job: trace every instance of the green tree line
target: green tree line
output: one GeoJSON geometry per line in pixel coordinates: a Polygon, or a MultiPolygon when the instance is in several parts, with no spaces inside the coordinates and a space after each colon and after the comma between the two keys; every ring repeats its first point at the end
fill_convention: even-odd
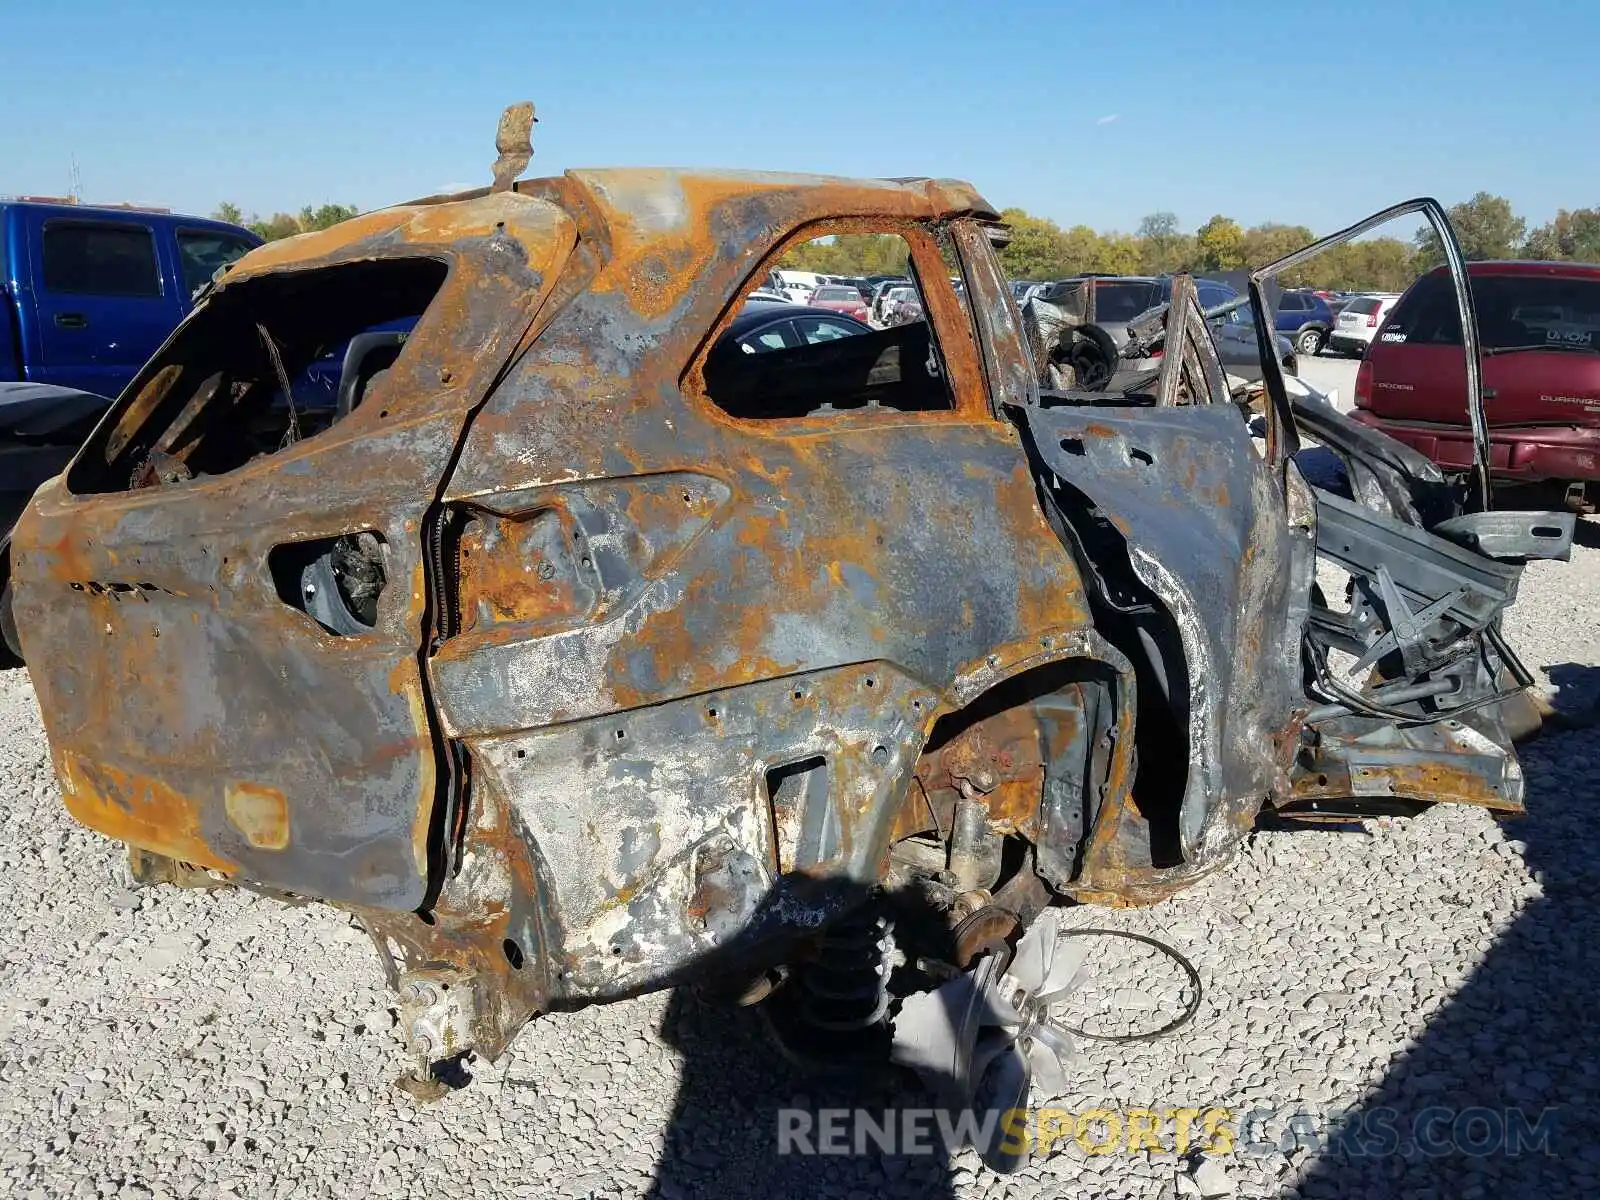
{"type": "MultiPolygon", "coordinates": [[[[1082,224],[1064,229],[1050,221],[1011,207],[1001,215],[1012,230],[1012,242],[1000,255],[1012,278],[1050,279],[1088,272],[1155,274],[1180,270],[1212,272],[1266,264],[1315,239],[1309,227],[1268,222],[1247,228],[1221,214],[1215,215],[1192,233],[1183,232],[1174,214],[1163,212],[1145,216],[1133,234],[1098,232],[1082,224]]],[[[1468,260],[1523,258],[1540,260],[1600,262],[1600,208],[1560,210],[1552,221],[1530,230],[1506,198],[1483,192],[1452,206],[1446,211],[1468,260]]],[[[1442,249],[1429,227],[1410,238],[1371,237],[1334,248],[1281,276],[1285,285],[1338,290],[1402,291],[1417,275],[1444,261],[1442,249]]]]}
{"type": "MultiPolygon", "coordinates": [[[[1183,230],[1174,214],[1162,211],[1142,218],[1134,233],[1097,231],[1083,224],[1066,227],[1013,206],[1000,214],[1011,231],[1011,242],[999,254],[1008,278],[1044,281],[1087,273],[1156,274],[1176,271],[1215,272],[1266,264],[1314,240],[1317,235],[1304,225],[1269,222],[1247,227],[1223,215],[1215,215],[1191,233],[1183,230]]],[[[1600,261],[1600,207],[1559,211],[1553,220],[1530,230],[1506,198],[1483,192],[1446,210],[1468,260],[1526,258],[1548,261],[1600,261]]],[[[1443,261],[1443,253],[1429,228],[1408,239],[1391,236],[1371,237],[1337,247],[1284,274],[1286,286],[1339,290],[1401,291],[1419,274],[1443,261]]],[[[900,238],[850,235],[798,246],[784,259],[786,266],[828,274],[865,275],[905,269],[906,249],[900,238]]]]}
{"type": "Polygon", "coordinates": [[[357,215],[359,210],[352,205],[330,204],[303,207],[297,214],[279,212],[265,218],[252,213],[247,219],[240,207],[230,202],[223,202],[212,214],[214,218],[248,228],[268,242],[302,233],[329,228],[357,215]]]}
{"type": "MultiPolygon", "coordinates": [[[[1247,227],[1219,213],[1191,232],[1183,231],[1175,214],[1158,211],[1143,218],[1133,233],[1097,231],[1083,224],[1066,227],[1013,206],[1001,214],[1011,231],[1011,242],[999,255],[1009,278],[1043,280],[1088,273],[1155,274],[1182,270],[1214,272],[1265,264],[1315,239],[1308,226],[1269,222],[1247,227]]],[[[1531,230],[1506,198],[1482,191],[1447,211],[1468,260],[1522,257],[1546,261],[1600,261],[1600,207],[1560,210],[1552,220],[1531,230]]],[[[1340,246],[1283,275],[1285,285],[1336,290],[1401,291],[1420,273],[1443,261],[1442,249],[1427,228],[1408,240],[1384,235],[1340,246]]],[[[848,233],[796,246],[783,260],[786,267],[840,275],[899,273],[906,269],[907,247],[900,237],[848,233]]],[[[355,206],[330,204],[247,218],[237,205],[225,202],[215,211],[216,218],[248,226],[267,241],[329,227],[357,215],[355,206]]]]}

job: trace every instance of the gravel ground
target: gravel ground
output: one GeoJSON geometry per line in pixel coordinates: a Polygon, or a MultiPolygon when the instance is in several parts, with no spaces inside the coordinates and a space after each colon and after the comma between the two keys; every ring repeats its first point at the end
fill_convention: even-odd
{"type": "Polygon", "coordinates": [[[1326,393],[1332,390],[1337,390],[1336,407],[1344,411],[1350,411],[1354,405],[1354,384],[1360,360],[1327,354],[1311,358],[1301,358],[1299,368],[1299,377],[1309,385],[1326,393]]]}
{"type": "MultiPolygon", "coordinates": [[[[371,947],[345,917],[321,907],[289,908],[242,894],[130,889],[118,848],[77,827],[60,807],[30,686],[21,671],[0,676],[0,1043],[0,1193],[18,1196],[229,1197],[482,1196],[1177,1196],[1207,1194],[1426,1197],[1591,1196],[1600,1190],[1600,1149],[1590,1103],[1600,1099],[1600,1026],[1591,1018],[1586,986],[1597,977],[1595,793],[1600,731],[1554,732],[1525,748],[1530,817],[1501,827],[1482,811],[1436,809],[1419,819],[1368,822],[1347,833],[1256,833],[1225,872],[1152,911],[1075,910],[1078,920],[1156,934],[1193,958],[1206,990],[1197,1018],[1175,1037],[1146,1045],[1085,1045],[1056,1104],[1067,1109],[1228,1108],[1236,1143],[1191,1183],[1168,1122],[1156,1150],[1089,1155],[1070,1138],[1011,1178],[983,1172],[968,1151],[949,1164],[926,1157],[797,1158],[773,1154],[778,1106],[924,1104],[914,1086],[887,1081],[866,1092],[798,1077],[773,1058],[747,1016],[711,1012],[675,993],[536,1022],[499,1064],[471,1064],[471,1084],[422,1109],[390,1087],[402,1063],[371,947]],[[1427,1106],[1561,1112],[1547,1153],[1347,1158],[1293,1141],[1333,1109],[1394,1110],[1402,1126],[1427,1106]],[[1271,1116],[1241,1133],[1249,1112],[1271,1116]]],[[[1587,710],[1600,688],[1600,527],[1588,522],[1572,565],[1534,564],[1509,627],[1511,638],[1568,711],[1587,710]]],[[[1095,992],[1079,998],[1158,1023],[1183,990],[1170,962],[1104,951],[1095,992]]]]}

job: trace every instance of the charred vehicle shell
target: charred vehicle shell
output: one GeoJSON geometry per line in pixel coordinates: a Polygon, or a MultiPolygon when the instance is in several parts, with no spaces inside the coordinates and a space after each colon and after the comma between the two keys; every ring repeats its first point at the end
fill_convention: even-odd
{"type": "Polygon", "coordinates": [[[1150,904],[1217,867],[1266,806],[1290,817],[1401,810],[1447,799],[1517,812],[1523,795],[1508,724],[1527,676],[1498,634],[1524,560],[1566,554],[1571,517],[1499,513],[1400,446],[1268,378],[1262,438],[1233,399],[1187,277],[1176,280],[1159,377],[1117,394],[1077,387],[1074,338],[1019,313],[994,257],[997,213],[966,184],[672,171],[580,171],[513,184],[506,170],[493,190],[405,205],[254,251],[229,270],[112,408],[65,473],[38,490],[12,538],[14,613],[67,807],[82,823],[128,844],[140,878],[196,885],[229,882],[341,905],[370,929],[419,1054],[497,1053],[530,1017],[692,980],[771,1009],[780,1038],[797,1053],[880,1052],[906,997],[1010,954],[1051,901],[1150,904]],[[925,298],[926,320],[767,356],[722,355],[718,338],[748,290],[797,240],[844,232],[900,235],[925,298]],[[315,423],[295,411],[290,378],[346,344],[339,410],[315,423]],[[1310,487],[1292,458],[1302,429],[1345,461],[1347,495],[1310,487]],[[1329,604],[1313,571],[1319,554],[1351,580],[1346,604],[1329,604]]]}

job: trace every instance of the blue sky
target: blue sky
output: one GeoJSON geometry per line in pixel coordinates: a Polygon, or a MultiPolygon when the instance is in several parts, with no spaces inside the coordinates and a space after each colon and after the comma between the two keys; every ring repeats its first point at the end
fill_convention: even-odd
{"type": "Polygon", "coordinates": [[[1324,233],[1392,201],[1427,192],[1450,204],[1482,189],[1503,194],[1534,224],[1564,207],[1600,204],[1600,91],[1590,86],[1600,37],[1600,4],[1466,0],[1357,5],[1171,2],[1089,4],[861,0],[833,5],[571,1],[557,3],[175,0],[76,0],[58,5],[9,0],[0,111],[0,193],[63,193],[75,154],[86,200],[132,200],[206,213],[225,199],[262,214],[333,200],[374,208],[450,186],[487,183],[500,107],[526,97],[539,106],[534,175],[585,165],[711,165],[869,175],[931,174],[971,179],[992,202],[1102,229],[1132,229],[1144,213],[1171,209],[1189,229],[1220,211],[1244,222],[1301,221],[1324,233]]]}

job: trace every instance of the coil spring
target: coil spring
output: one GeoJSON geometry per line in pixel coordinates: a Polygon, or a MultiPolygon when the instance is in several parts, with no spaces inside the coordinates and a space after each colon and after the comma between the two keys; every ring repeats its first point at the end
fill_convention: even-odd
{"type": "Polygon", "coordinates": [[[895,945],[892,920],[880,913],[850,915],[828,927],[820,940],[818,957],[796,973],[802,999],[801,1014],[806,1022],[825,1031],[845,1031],[865,1029],[881,1022],[890,1005],[889,981],[892,970],[895,945]]]}

